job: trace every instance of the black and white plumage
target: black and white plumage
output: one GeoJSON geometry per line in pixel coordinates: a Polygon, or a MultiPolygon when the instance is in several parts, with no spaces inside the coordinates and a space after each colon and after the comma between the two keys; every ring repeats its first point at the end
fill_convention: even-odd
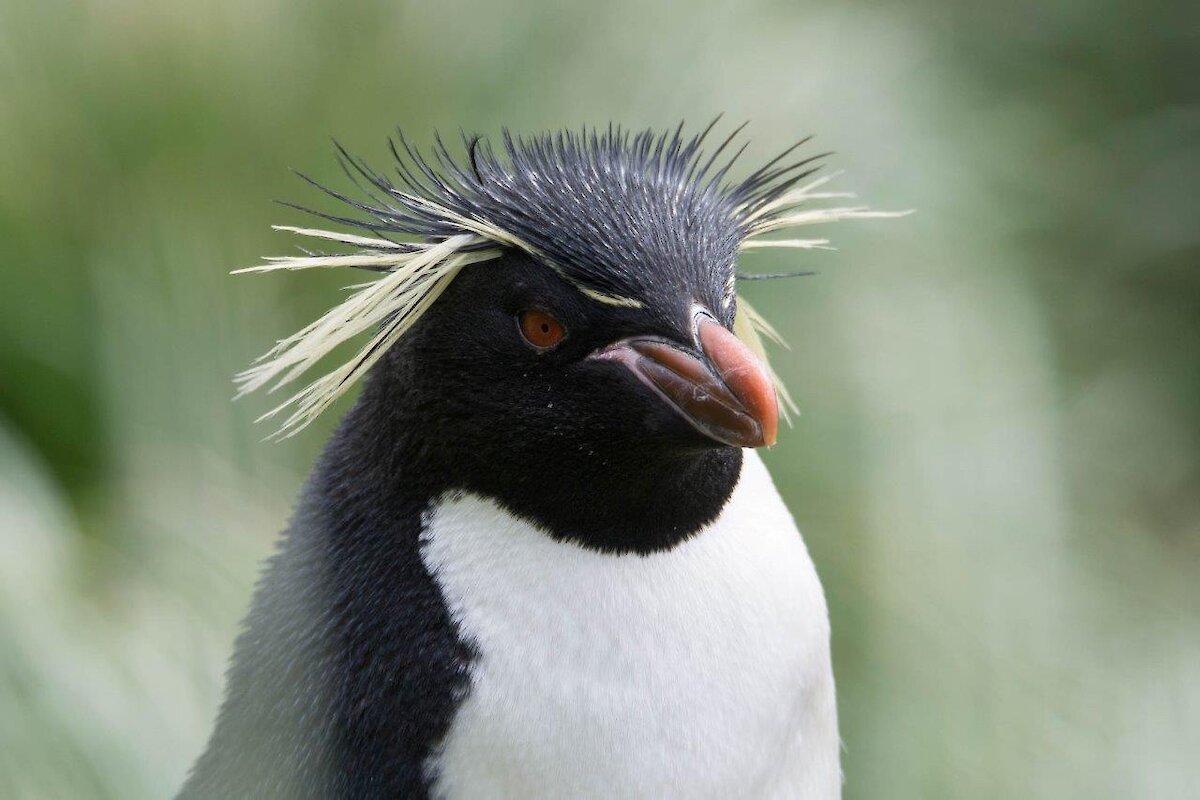
{"type": "Polygon", "coordinates": [[[774,442],[776,380],[762,359],[758,333],[771,331],[733,292],[736,254],[752,246],[820,247],[825,240],[763,240],[762,234],[793,225],[875,214],[860,208],[797,209],[822,195],[809,176],[811,159],[765,167],[741,182],[728,182],[729,159],[700,152],[706,137],[612,131],[505,140],[505,158],[472,138],[460,162],[438,145],[435,167],[404,144],[394,182],[342,153],[364,199],[340,195],[357,213],[328,217],[365,233],[291,229],[358,249],[272,261],[265,269],[352,266],[380,273],[341,306],[280,344],[240,379],[243,390],[294,380],[343,340],[375,331],[354,359],[302,391],[284,432],[295,432],[365,373],[364,390],[329,444],[304,489],[291,527],[265,572],[235,653],[217,726],[180,797],[835,797],[841,792],[825,598],[800,536],[752,447],[774,442]]]}

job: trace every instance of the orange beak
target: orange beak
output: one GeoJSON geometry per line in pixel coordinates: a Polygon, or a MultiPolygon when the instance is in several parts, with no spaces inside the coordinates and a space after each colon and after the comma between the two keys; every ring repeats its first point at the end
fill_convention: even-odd
{"type": "Polygon", "coordinates": [[[735,336],[707,315],[699,315],[696,336],[701,353],[697,355],[667,340],[654,337],[635,337],[619,341],[597,352],[593,358],[620,362],[702,433],[721,443],[738,447],[771,446],[776,440],[778,425],[778,407],[774,385],[766,368],[755,354],[735,336]]]}

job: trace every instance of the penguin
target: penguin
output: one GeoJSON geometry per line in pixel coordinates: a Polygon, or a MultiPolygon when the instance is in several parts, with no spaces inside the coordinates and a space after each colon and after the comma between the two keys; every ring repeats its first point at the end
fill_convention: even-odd
{"type": "Polygon", "coordinates": [[[351,211],[321,215],[359,233],[287,228],[342,249],[272,260],[254,271],[353,267],[376,276],[341,306],[280,344],[241,378],[243,391],[292,380],[341,343],[369,329],[372,339],[348,362],[292,397],[282,435],[295,433],[357,381],[363,386],[304,484],[293,518],[263,572],[228,669],[226,693],[210,738],[178,798],[837,798],[842,784],[828,611],[819,578],[799,532],[755,448],[772,445],[790,402],[764,357],[759,334],[772,330],[736,293],[736,261],[754,245],[808,247],[825,240],[778,240],[762,235],[798,224],[880,214],[860,208],[801,208],[823,197],[813,158],[772,162],[738,183],[726,178],[732,162],[701,152],[709,129],[690,137],[613,129],[505,138],[500,151],[476,136],[457,160],[439,140],[429,158],[399,138],[394,180],[338,149],[362,196],[326,190],[351,211]]]}

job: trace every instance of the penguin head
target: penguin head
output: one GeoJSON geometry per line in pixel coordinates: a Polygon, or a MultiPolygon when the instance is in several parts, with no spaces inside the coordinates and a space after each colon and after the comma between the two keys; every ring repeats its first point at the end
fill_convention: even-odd
{"type": "Polygon", "coordinates": [[[370,429],[375,440],[420,447],[453,488],[482,492],[560,535],[597,548],[646,552],[676,543],[716,516],[737,482],[742,448],[773,444],[780,410],[790,402],[764,359],[758,333],[774,334],[769,325],[736,296],[735,259],[753,246],[820,247],[826,240],[763,240],[764,234],[791,226],[873,214],[861,208],[801,209],[802,204],[831,195],[814,191],[824,180],[807,181],[819,156],[784,162],[791,149],[737,183],[725,179],[739,153],[724,156],[738,130],[707,156],[701,150],[712,125],[696,135],[586,131],[504,139],[502,154],[479,138],[464,138],[465,157],[456,160],[440,140],[428,159],[400,139],[392,144],[397,178],[385,177],[338,148],[346,171],[362,191],[362,200],[319,187],[357,212],[352,216],[312,212],[364,234],[293,228],[294,232],[352,247],[354,251],[278,259],[249,271],[349,266],[381,273],[344,303],[277,346],[237,379],[243,392],[295,379],[340,343],[371,330],[374,335],[351,361],[305,388],[282,407],[296,407],[282,429],[288,436],[309,422],[362,375],[371,376],[352,424],[370,429]]]}
{"type": "MultiPolygon", "coordinates": [[[[775,391],[764,365],[707,307],[685,292],[650,301],[637,308],[611,306],[588,297],[550,268],[516,252],[491,263],[464,269],[438,302],[376,369],[365,402],[378,405],[380,419],[420,426],[423,445],[458,487],[496,498],[512,510],[543,523],[548,530],[604,549],[652,551],[699,527],[717,513],[736,483],[742,448],[769,444],[778,425],[775,391]],[[396,418],[385,410],[396,401],[423,412],[396,418]]],[[[395,430],[395,440],[405,447],[412,440],[405,430],[395,430]]],[[[368,422],[379,431],[388,423],[368,422]]]]}

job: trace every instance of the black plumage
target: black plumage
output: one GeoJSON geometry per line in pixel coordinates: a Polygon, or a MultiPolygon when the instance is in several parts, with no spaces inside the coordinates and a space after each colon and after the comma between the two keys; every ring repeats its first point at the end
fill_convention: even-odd
{"type": "Polygon", "coordinates": [[[324,218],[374,233],[444,239],[463,230],[444,214],[445,209],[465,218],[485,220],[520,239],[573,282],[611,296],[637,300],[659,282],[670,282],[672,287],[701,278],[724,292],[739,244],[750,233],[755,213],[815,172],[823,153],[788,162],[786,158],[809,139],[803,139],[741,181],[726,180],[746,144],[728,153],[744,126],[737,128],[708,155],[702,148],[717,120],[692,137],[683,136],[683,123],[672,132],[630,132],[619,127],[518,136],[503,132],[502,156],[483,137],[462,135],[466,156],[457,160],[438,136],[429,158],[411,145],[400,130],[389,144],[394,157],[395,181],[337,146],[345,171],[364,194],[359,200],[305,178],[322,190],[360,212],[363,216],[334,215],[303,209],[324,218]]]}

